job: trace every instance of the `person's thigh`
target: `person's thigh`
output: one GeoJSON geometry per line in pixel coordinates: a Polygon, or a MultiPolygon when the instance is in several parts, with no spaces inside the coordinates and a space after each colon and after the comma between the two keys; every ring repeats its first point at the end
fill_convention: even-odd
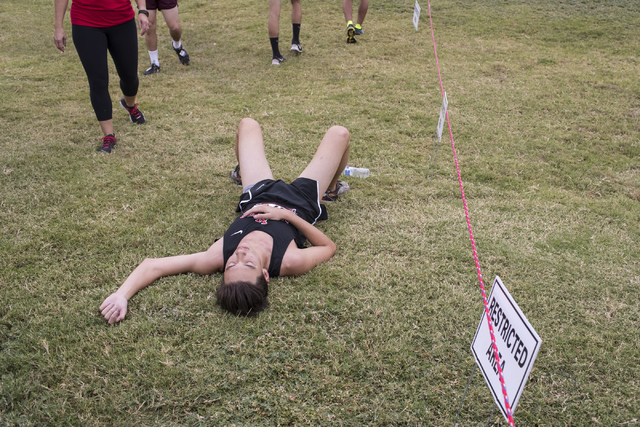
{"type": "Polygon", "coordinates": [[[111,100],[108,89],[109,80],[109,76],[107,60],[107,37],[103,30],[99,28],[84,26],[72,25],[72,36],[75,47],[84,69],[89,83],[91,103],[97,118],[100,121],[110,120],[112,117],[112,107],[111,100]]]}
{"type": "Polygon", "coordinates": [[[153,28],[155,32],[155,28],[157,24],[157,10],[155,9],[149,9],[148,12],[149,14],[148,19],[150,24],[150,28],[153,28]]]}
{"type": "Polygon", "coordinates": [[[82,26],[72,26],[72,36],[75,47],[91,86],[91,80],[108,80],[107,52],[107,37],[101,29],[92,27],[82,26]]]}
{"type": "Polygon", "coordinates": [[[327,131],[314,156],[310,163],[300,175],[300,177],[312,179],[319,182],[319,188],[323,191],[329,187],[337,173],[342,161],[348,153],[350,137],[348,130],[341,126],[333,126],[327,131]]]}
{"type": "Polygon", "coordinates": [[[270,12],[271,15],[274,15],[279,17],[281,5],[281,1],[279,0],[269,0],[269,4],[270,12]]]}
{"type": "Polygon", "coordinates": [[[177,5],[172,8],[168,9],[163,9],[161,10],[165,21],[167,24],[169,28],[175,28],[179,27],[179,14],[177,5]]]}
{"type": "Polygon", "coordinates": [[[274,179],[273,175],[265,155],[263,138],[260,126],[254,119],[246,118],[240,122],[236,136],[236,151],[243,187],[255,183],[264,179],[274,179]]]}
{"type": "Polygon", "coordinates": [[[132,20],[116,26],[112,27],[108,34],[108,47],[118,74],[121,80],[121,88],[125,96],[136,96],[138,88],[138,59],[137,36],[135,21],[132,20]]]}

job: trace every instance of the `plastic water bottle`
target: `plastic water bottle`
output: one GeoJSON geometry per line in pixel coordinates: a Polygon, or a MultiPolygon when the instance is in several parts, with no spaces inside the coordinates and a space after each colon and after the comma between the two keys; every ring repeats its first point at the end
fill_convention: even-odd
{"type": "Polygon", "coordinates": [[[351,167],[347,166],[344,171],[344,175],[349,176],[360,178],[365,178],[369,177],[370,172],[369,169],[365,168],[359,168],[351,167]]]}

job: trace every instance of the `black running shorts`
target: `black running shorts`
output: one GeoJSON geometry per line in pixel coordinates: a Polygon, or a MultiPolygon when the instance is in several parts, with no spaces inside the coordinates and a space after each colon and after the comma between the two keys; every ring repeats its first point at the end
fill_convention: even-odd
{"type": "Polygon", "coordinates": [[[290,185],[281,180],[276,180],[266,179],[258,182],[253,185],[248,187],[241,197],[236,212],[244,212],[259,203],[274,203],[291,209],[295,209],[297,215],[311,224],[327,218],[326,210],[320,203],[318,182],[314,180],[306,178],[297,178],[290,185]]]}

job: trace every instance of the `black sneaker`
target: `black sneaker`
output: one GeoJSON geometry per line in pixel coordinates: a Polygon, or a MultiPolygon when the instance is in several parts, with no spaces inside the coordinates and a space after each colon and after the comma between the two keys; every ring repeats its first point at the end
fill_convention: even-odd
{"type": "Polygon", "coordinates": [[[278,56],[280,57],[273,57],[272,60],[272,65],[279,65],[286,60],[285,59],[283,56],[278,56]]]}
{"type": "Polygon", "coordinates": [[[138,124],[143,124],[146,122],[145,117],[142,112],[138,108],[137,103],[132,107],[127,106],[125,102],[124,98],[121,98],[120,105],[129,113],[131,122],[138,124]]]}
{"type": "Polygon", "coordinates": [[[352,25],[354,24],[349,24],[347,28],[347,43],[355,43],[357,42],[355,37],[356,31],[354,26],[352,25]]]}
{"type": "Polygon", "coordinates": [[[230,179],[236,183],[236,185],[241,186],[242,186],[242,182],[239,169],[239,165],[237,165],[232,171],[230,174],[230,179]]]}
{"type": "Polygon", "coordinates": [[[180,61],[183,65],[189,65],[190,63],[190,57],[188,53],[186,51],[181,45],[179,48],[173,48],[178,56],[178,57],[180,61]]]}
{"type": "Polygon", "coordinates": [[[102,138],[102,144],[101,148],[99,148],[98,152],[110,153],[117,143],[116,139],[114,134],[110,134],[102,138]]]}
{"type": "Polygon", "coordinates": [[[322,201],[327,202],[332,202],[338,200],[338,196],[345,194],[350,190],[348,183],[341,181],[337,181],[335,188],[332,190],[327,190],[322,198],[322,201]]]}
{"type": "Polygon", "coordinates": [[[144,73],[143,71],[143,75],[150,75],[158,73],[161,71],[160,66],[154,63],[152,63],[150,68],[148,68],[144,73]]]}

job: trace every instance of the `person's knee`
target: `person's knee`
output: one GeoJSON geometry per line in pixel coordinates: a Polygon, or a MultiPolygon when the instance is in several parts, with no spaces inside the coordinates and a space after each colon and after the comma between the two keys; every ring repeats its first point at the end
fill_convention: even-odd
{"type": "Polygon", "coordinates": [[[259,131],[260,130],[260,126],[257,121],[251,118],[243,118],[239,123],[236,137],[236,141],[238,141],[238,139],[242,133],[249,132],[257,130],[259,131]]]}
{"type": "Polygon", "coordinates": [[[123,95],[128,96],[136,96],[138,91],[139,85],[139,79],[137,74],[133,74],[127,78],[120,78],[120,87],[123,95]]]}
{"type": "Polygon", "coordinates": [[[342,142],[346,144],[347,148],[350,144],[350,133],[347,128],[346,128],[342,126],[335,125],[337,126],[332,126],[329,130],[329,132],[342,142]]]}
{"type": "Polygon", "coordinates": [[[179,21],[175,21],[177,22],[167,22],[167,25],[171,34],[178,33],[182,34],[181,33],[181,27],[179,21]]]}
{"type": "Polygon", "coordinates": [[[247,117],[242,119],[238,127],[239,130],[259,126],[258,122],[256,120],[247,117]]]}
{"type": "Polygon", "coordinates": [[[104,75],[93,75],[89,80],[89,85],[91,93],[108,93],[109,81],[108,74],[104,72],[104,75]]]}
{"type": "Polygon", "coordinates": [[[279,13],[281,5],[280,2],[280,0],[269,0],[269,7],[271,12],[277,11],[275,12],[279,13]]]}

